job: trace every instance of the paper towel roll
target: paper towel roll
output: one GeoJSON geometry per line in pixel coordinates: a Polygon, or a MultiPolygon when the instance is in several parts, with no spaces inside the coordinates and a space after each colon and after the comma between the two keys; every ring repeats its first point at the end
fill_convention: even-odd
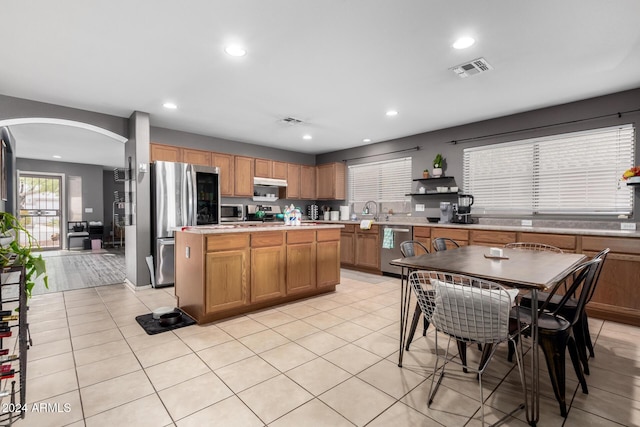
{"type": "Polygon", "coordinates": [[[333,221],[335,221],[339,220],[339,212],[337,211],[331,211],[330,214],[330,219],[333,221]]]}
{"type": "Polygon", "coordinates": [[[349,206],[340,206],[340,220],[344,221],[348,221],[350,213],[349,206]]]}

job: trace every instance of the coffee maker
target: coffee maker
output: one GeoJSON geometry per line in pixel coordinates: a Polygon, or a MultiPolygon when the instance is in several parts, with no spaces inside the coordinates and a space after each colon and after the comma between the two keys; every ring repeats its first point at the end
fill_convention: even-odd
{"type": "Polygon", "coordinates": [[[453,209],[452,222],[457,223],[465,224],[469,224],[473,223],[473,219],[471,217],[471,207],[474,201],[474,197],[471,195],[467,195],[461,194],[458,198],[458,204],[454,205],[453,209]]]}

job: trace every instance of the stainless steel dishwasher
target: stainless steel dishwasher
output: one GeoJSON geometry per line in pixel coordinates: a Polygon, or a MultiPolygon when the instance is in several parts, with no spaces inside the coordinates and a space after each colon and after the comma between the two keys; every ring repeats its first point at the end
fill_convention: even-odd
{"type": "Polygon", "coordinates": [[[388,273],[397,275],[401,275],[401,268],[389,264],[390,261],[395,259],[402,258],[402,254],[400,250],[400,245],[403,241],[412,240],[413,237],[412,226],[384,224],[379,223],[381,231],[380,237],[381,247],[380,253],[381,255],[381,269],[383,273],[388,273]],[[391,236],[391,241],[389,240],[389,236],[391,236]]]}

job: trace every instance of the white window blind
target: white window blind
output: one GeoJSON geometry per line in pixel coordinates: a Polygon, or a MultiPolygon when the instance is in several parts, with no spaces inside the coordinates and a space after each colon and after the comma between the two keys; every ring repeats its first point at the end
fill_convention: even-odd
{"type": "Polygon", "coordinates": [[[632,124],[577,132],[500,144],[464,149],[463,184],[465,192],[474,196],[474,213],[531,214],[571,214],[608,215],[631,214],[633,206],[633,193],[632,188],[620,183],[621,174],[634,164],[635,129],[632,124]]]}
{"type": "Polygon", "coordinates": [[[410,207],[410,196],[406,196],[411,192],[412,180],[412,157],[348,166],[348,194],[349,202],[357,213],[361,211],[366,201],[373,200],[383,205],[383,209],[393,209],[395,213],[407,212],[410,207]]]}

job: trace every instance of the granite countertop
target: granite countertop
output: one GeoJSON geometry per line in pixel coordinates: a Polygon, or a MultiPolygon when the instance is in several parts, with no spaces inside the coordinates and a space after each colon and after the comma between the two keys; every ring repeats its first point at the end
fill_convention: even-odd
{"type": "Polygon", "coordinates": [[[290,226],[283,223],[243,223],[211,225],[193,226],[176,229],[178,231],[201,234],[216,234],[231,233],[254,232],[275,231],[279,230],[286,231],[294,231],[308,229],[337,229],[344,228],[344,224],[333,223],[303,222],[298,226],[290,226]]]}
{"type": "MultiPolygon", "coordinates": [[[[623,230],[569,227],[522,226],[512,225],[474,224],[457,224],[453,223],[449,224],[430,223],[421,218],[414,219],[385,221],[374,222],[375,225],[384,226],[396,225],[413,226],[426,226],[436,228],[465,228],[471,230],[509,231],[522,232],[544,233],[557,234],[573,234],[597,236],[610,237],[623,237],[640,238],[640,231],[634,230],[623,230]]],[[[321,220],[317,223],[328,224],[352,224],[359,227],[360,221],[323,221],[321,220]]]]}

